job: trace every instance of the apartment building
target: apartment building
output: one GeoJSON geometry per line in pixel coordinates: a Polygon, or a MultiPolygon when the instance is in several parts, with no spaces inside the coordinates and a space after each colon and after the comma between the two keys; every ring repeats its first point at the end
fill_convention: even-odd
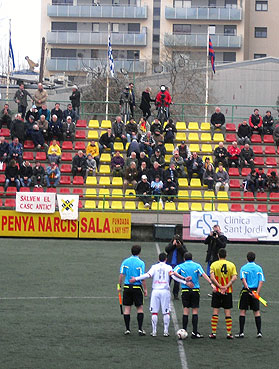
{"type": "Polygon", "coordinates": [[[42,0],[41,26],[42,36],[46,38],[46,75],[51,75],[64,73],[74,80],[86,75],[90,71],[101,71],[106,68],[108,31],[111,31],[111,41],[116,71],[124,71],[137,74],[148,74],[161,72],[165,59],[174,58],[188,59],[204,65],[206,58],[207,32],[209,25],[212,41],[216,55],[216,63],[223,63],[246,60],[270,55],[279,56],[279,47],[274,41],[276,22],[272,22],[273,14],[278,14],[279,6],[279,1],[273,0],[116,0],[42,0]]]}

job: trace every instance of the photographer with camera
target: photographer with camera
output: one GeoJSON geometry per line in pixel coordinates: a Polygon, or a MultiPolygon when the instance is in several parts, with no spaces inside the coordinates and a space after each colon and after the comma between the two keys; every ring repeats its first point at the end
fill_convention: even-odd
{"type": "Polygon", "coordinates": [[[214,262],[218,260],[219,260],[218,255],[219,249],[224,248],[226,247],[227,241],[227,237],[222,234],[221,230],[219,225],[214,225],[212,230],[205,240],[204,243],[208,245],[207,253],[206,258],[206,262],[208,263],[207,268],[207,275],[210,276],[210,265],[214,262]]]}
{"type": "Polygon", "coordinates": [[[122,118],[125,124],[126,124],[130,117],[132,117],[131,106],[133,106],[133,97],[131,93],[130,94],[130,89],[127,85],[121,94],[119,102],[120,106],[120,110],[122,118]]]}
{"type": "MultiPolygon", "coordinates": [[[[165,249],[165,250],[167,254],[167,264],[172,266],[172,268],[184,262],[184,255],[187,251],[187,249],[183,242],[182,236],[176,234],[165,249]]],[[[173,291],[173,295],[175,300],[178,300],[179,287],[180,283],[175,281],[174,282],[173,291]]]]}

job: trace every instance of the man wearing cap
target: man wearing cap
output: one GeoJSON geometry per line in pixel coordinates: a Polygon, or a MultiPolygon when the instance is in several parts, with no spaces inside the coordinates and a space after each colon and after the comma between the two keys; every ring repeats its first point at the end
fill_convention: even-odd
{"type": "Polygon", "coordinates": [[[165,167],[165,163],[166,165],[165,159],[163,155],[161,155],[161,152],[159,148],[155,149],[154,155],[153,153],[150,159],[151,165],[153,165],[155,161],[158,162],[159,166],[164,169],[165,167]]]}
{"type": "Polygon", "coordinates": [[[73,109],[76,113],[79,118],[80,102],[80,91],[79,91],[77,86],[75,84],[72,89],[72,93],[70,97],[69,98],[71,101],[73,109]]]}
{"type": "Polygon", "coordinates": [[[181,143],[177,148],[179,152],[179,157],[180,155],[183,159],[185,163],[186,163],[186,162],[191,156],[191,152],[185,142],[186,141],[181,141],[181,143]]]}
{"type": "Polygon", "coordinates": [[[26,90],[25,91],[24,84],[22,83],[19,84],[19,88],[16,92],[14,96],[14,100],[18,105],[18,114],[19,112],[24,120],[25,116],[25,115],[27,107],[27,97],[28,95],[33,102],[33,98],[31,94],[26,90]]]}
{"type": "Polygon", "coordinates": [[[75,111],[73,109],[72,104],[68,104],[67,107],[67,109],[63,111],[63,121],[66,122],[68,117],[71,117],[72,122],[75,124],[77,120],[77,115],[75,111]]]}
{"type": "Polygon", "coordinates": [[[150,184],[147,179],[147,176],[142,174],[141,181],[138,182],[136,189],[136,193],[138,197],[139,201],[142,201],[144,205],[145,208],[149,208],[150,207],[151,195],[150,197],[151,192],[151,188],[150,184]]]}
{"type": "Polygon", "coordinates": [[[36,105],[32,105],[31,109],[27,111],[25,118],[26,122],[30,121],[29,120],[30,115],[32,115],[34,117],[34,121],[40,120],[39,119],[39,113],[37,107],[36,109],[36,105]]]}
{"type": "Polygon", "coordinates": [[[75,125],[72,121],[72,120],[71,116],[68,116],[62,126],[63,138],[65,140],[70,139],[73,143],[75,136],[75,125]]]}

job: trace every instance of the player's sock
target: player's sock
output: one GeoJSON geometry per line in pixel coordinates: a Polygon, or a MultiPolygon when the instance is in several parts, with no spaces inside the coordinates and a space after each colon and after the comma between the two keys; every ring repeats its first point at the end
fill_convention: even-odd
{"type": "Polygon", "coordinates": [[[164,314],[163,317],[164,329],[164,333],[168,333],[169,326],[170,320],[170,314],[168,313],[166,314],[164,314]]]}
{"type": "Polygon", "coordinates": [[[240,329],[239,333],[243,333],[244,331],[245,320],[245,316],[239,316],[239,325],[240,329]]]}
{"type": "Polygon", "coordinates": [[[219,319],[218,315],[213,315],[211,319],[211,329],[213,334],[216,334],[217,327],[218,321],[218,317],[219,319]]]}
{"type": "Polygon", "coordinates": [[[126,328],[126,330],[130,330],[130,314],[124,314],[124,320],[126,328]]]}
{"type": "Polygon", "coordinates": [[[152,330],[154,334],[155,332],[156,334],[157,330],[158,314],[156,313],[152,313],[152,320],[151,318],[152,324],[152,330]]]}
{"type": "Polygon", "coordinates": [[[183,317],[182,326],[183,324],[183,329],[187,330],[188,320],[188,315],[185,315],[184,313],[183,317]]]}
{"type": "Polygon", "coordinates": [[[232,323],[232,319],[231,317],[227,317],[225,318],[226,324],[227,334],[230,335],[231,335],[232,323]]]}
{"type": "Polygon", "coordinates": [[[192,317],[193,333],[197,334],[198,320],[198,316],[197,314],[193,314],[192,317]]]}
{"type": "Polygon", "coordinates": [[[143,321],[144,317],[144,313],[139,313],[137,314],[138,328],[140,330],[142,330],[143,321]]]}
{"type": "Polygon", "coordinates": [[[257,316],[256,318],[255,316],[255,321],[257,329],[257,333],[260,333],[261,331],[261,316],[257,316]]]}

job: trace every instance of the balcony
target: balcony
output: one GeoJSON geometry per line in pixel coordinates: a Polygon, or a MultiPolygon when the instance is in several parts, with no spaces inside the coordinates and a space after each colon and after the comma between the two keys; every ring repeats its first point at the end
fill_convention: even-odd
{"type": "MultiPolygon", "coordinates": [[[[88,68],[93,69],[97,68],[101,68],[101,70],[105,70],[107,61],[104,59],[90,59],[68,58],[49,58],[46,62],[46,66],[47,70],[55,72],[57,71],[68,72],[75,72],[86,71],[88,68]]],[[[120,69],[125,69],[129,73],[146,73],[146,62],[142,60],[115,60],[114,63],[116,72],[120,72],[120,69]]]]}
{"type": "Polygon", "coordinates": [[[238,21],[242,20],[242,8],[225,8],[197,7],[183,8],[165,7],[165,18],[171,20],[209,20],[234,21],[238,21]]]}
{"type": "Polygon", "coordinates": [[[47,12],[48,17],[60,17],[83,18],[106,18],[111,19],[147,19],[147,7],[145,6],[140,7],[132,6],[98,6],[82,5],[78,6],[62,5],[48,5],[47,12]]]}
{"type": "MultiPolygon", "coordinates": [[[[56,31],[52,31],[47,33],[47,43],[52,44],[82,45],[107,45],[108,41],[108,32],[100,32],[96,33],[92,32],[70,32],[56,31]]],[[[147,46],[147,35],[145,31],[141,33],[111,33],[111,42],[112,46],[147,46]]]]}
{"type": "MultiPolygon", "coordinates": [[[[185,35],[175,34],[168,34],[166,33],[164,37],[164,45],[167,47],[178,47],[201,48],[207,48],[207,34],[189,34],[185,35]]],[[[231,48],[235,49],[237,48],[241,48],[242,44],[242,40],[241,36],[236,36],[222,35],[219,34],[215,35],[210,35],[214,49],[219,48],[231,48]]]]}

